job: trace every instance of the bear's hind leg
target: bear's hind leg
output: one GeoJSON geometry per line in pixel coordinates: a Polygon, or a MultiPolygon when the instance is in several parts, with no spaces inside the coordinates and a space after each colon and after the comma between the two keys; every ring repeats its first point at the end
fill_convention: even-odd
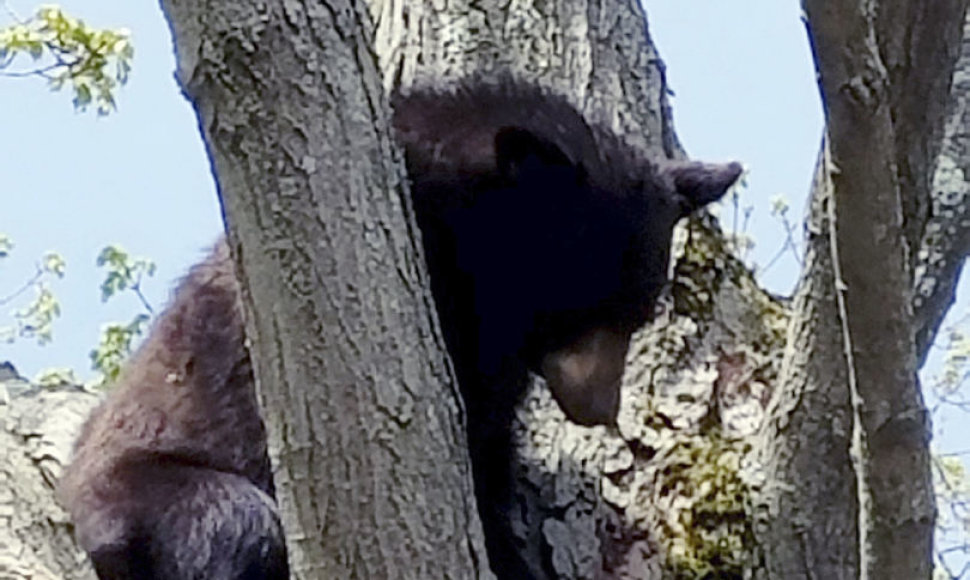
{"type": "Polygon", "coordinates": [[[106,546],[99,548],[91,553],[90,557],[99,580],[152,580],[158,577],[152,570],[146,543],[132,539],[127,544],[106,546]]]}
{"type": "Polygon", "coordinates": [[[98,530],[90,528],[97,521],[123,526],[124,532],[98,545],[86,545],[100,580],[288,580],[289,574],[283,534],[274,499],[243,476],[193,464],[182,463],[173,458],[154,456],[124,463],[115,470],[111,487],[124,501],[103,504],[90,513],[88,529],[78,526],[79,537],[96,538],[98,530]]]}
{"type": "Polygon", "coordinates": [[[170,496],[172,500],[157,498],[160,504],[156,521],[152,523],[151,560],[159,579],[182,580],[288,580],[289,574],[283,533],[274,500],[247,479],[234,474],[208,469],[185,467],[186,471],[178,492],[170,496]]]}

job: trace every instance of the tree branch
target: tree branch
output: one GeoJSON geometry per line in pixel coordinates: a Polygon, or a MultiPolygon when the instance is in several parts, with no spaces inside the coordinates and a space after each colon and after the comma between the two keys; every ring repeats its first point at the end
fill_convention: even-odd
{"type": "Polygon", "coordinates": [[[968,0],[940,0],[933,2],[896,1],[863,2],[859,4],[874,4],[875,39],[888,79],[888,95],[895,135],[897,171],[904,221],[904,232],[910,251],[910,268],[914,267],[918,259],[917,251],[931,215],[931,186],[933,179],[932,169],[939,153],[953,72],[961,47],[962,24],[968,4],[968,0]]]}
{"type": "Polygon", "coordinates": [[[950,91],[941,148],[937,156],[929,199],[928,213],[917,248],[914,275],[914,323],[917,352],[922,364],[947,312],[954,301],[957,283],[970,247],[970,183],[966,177],[970,172],[970,61],[970,20],[964,22],[964,36],[950,91]]]}
{"type": "Polygon", "coordinates": [[[825,109],[832,164],[828,170],[834,204],[832,249],[843,336],[816,337],[820,340],[845,340],[848,383],[828,382],[828,390],[849,389],[854,413],[852,450],[859,503],[859,573],[861,578],[930,578],[933,508],[927,444],[928,427],[916,376],[916,357],[912,319],[912,253],[925,219],[930,177],[945,107],[946,91],[956,54],[952,47],[967,5],[961,0],[934,4],[931,11],[920,2],[875,3],[863,0],[804,0],[825,109]],[[907,473],[913,484],[901,487],[894,474],[907,473]]]}

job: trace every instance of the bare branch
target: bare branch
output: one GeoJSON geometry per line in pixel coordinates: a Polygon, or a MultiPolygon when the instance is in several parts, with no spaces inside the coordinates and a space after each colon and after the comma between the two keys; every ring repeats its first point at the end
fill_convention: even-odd
{"type": "Polygon", "coordinates": [[[954,71],[941,148],[937,157],[933,177],[928,219],[923,227],[914,270],[914,316],[915,338],[920,361],[924,360],[946,314],[955,299],[955,289],[967,255],[970,251],[970,183],[967,178],[970,167],[970,43],[970,21],[964,23],[964,37],[959,58],[954,71]]]}
{"type": "MultiPolygon", "coordinates": [[[[965,12],[968,4],[967,0],[940,0],[932,2],[906,1],[886,1],[878,3],[878,9],[874,11],[875,37],[888,80],[888,94],[895,134],[898,181],[905,219],[904,232],[911,252],[916,253],[930,214],[930,195],[933,167],[943,135],[943,124],[954,66],[959,53],[965,12]]],[[[910,255],[911,268],[915,263],[916,256],[910,255]]]]}
{"type": "Polygon", "coordinates": [[[34,274],[20,287],[9,295],[0,297],[0,307],[11,302],[31,288],[35,286],[45,274],[44,270],[38,266],[34,274]]]}

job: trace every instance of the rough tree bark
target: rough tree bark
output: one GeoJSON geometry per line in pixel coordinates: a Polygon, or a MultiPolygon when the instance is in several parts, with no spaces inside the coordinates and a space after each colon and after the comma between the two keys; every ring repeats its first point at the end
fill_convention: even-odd
{"type": "Polygon", "coordinates": [[[757,536],[764,556],[765,577],[886,578],[929,578],[932,573],[933,494],[929,468],[929,423],[916,376],[917,361],[922,359],[939,322],[920,311],[926,302],[914,301],[914,272],[925,258],[913,253],[924,234],[932,198],[930,185],[942,133],[945,108],[967,3],[955,0],[927,6],[919,2],[882,3],[804,1],[826,117],[827,133],[813,186],[806,263],[794,306],[785,362],[759,450],[766,482],[759,496],[757,536]]]}
{"type": "Polygon", "coordinates": [[[911,246],[917,250],[914,254],[914,319],[916,331],[917,351],[923,361],[946,313],[955,300],[956,288],[966,257],[970,252],[970,199],[970,180],[970,106],[970,20],[965,20],[959,58],[955,67],[952,84],[949,90],[942,143],[937,155],[927,210],[918,223],[918,245],[911,246]]]}
{"type": "Polygon", "coordinates": [[[436,324],[405,186],[401,158],[390,137],[388,107],[378,76],[366,6],[345,1],[267,3],[243,0],[207,3],[167,0],[162,2],[175,38],[180,83],[194,105],[215,173],[231,243],[243,282],[257,383],[270,432],[278,500],[284,517],[293,574],[299,578],[410,578],[487,576],[455,383],[436,324]]]}
{"type": "Polygon", "coordinates": [[[67,515],[55,500],[54,487],[62,469],[69,456],[72,443],[83,420],[99,401],[98,396],[74,387],[65,386],[52,389],[33,386],[17,374],[10,363],[0,363],[0,494],[0,577],[4,580],[86,580],[94,578],[93,572],[86,564],[73,539],[67,515]]]}
{"type": "MultiPolygon", "coordinates": [[[[933,506],[926,469],[926,421],[914,375],[948,307],[968,247],[966,98],[970,45],[965,42],[952,89],[949,83],[967,0],[932,2],[805,1],[830,122],[811,197],[805,268],[793,301],[781,303],[761,291],[707,219],[694,221],[677,239],[678,260],[663,312],[631,348],[618,433],[579,428],[566,422],[540,383],[535,386],[519,412],[519,482],[515,525],[526,557],[554,578],[737,577],[745,568],[759,578],[928,578],[933,506]],[[744,519],[742,497],[750,497],[749,520],[744,519]],[[755,449],[741,461],[746,442],[755,449]]],[[[663,69],[636,3],[608,1],[506,2],[487,0],[440,3],[371,0],[372,26],[357,4],[290,0],[265,6],[241,0],[164,3],[176,27],[181,79],[197,104],[229,218],[231,237],[251,295],[253,342],[273,437],[280,493],[298,577],[464,577],[485,574],[455,391],[433,320],[395,149],[387,139],[384,87],[510,69],[568,95],[592,121],[608,125],[635,145],[668,156],[683,155],[671,125],[663,69]]],[[[35,545],[18,517],[5,519],[0,552],[0,565],[32,548],[36,569],[67,578],[77,556],[63,548],[63,515],[53,508],[52,546],[35,545]]],[[[10,443],[13,470],[35,479],[34,437],[23,437],[25,452],[10,443]]],[[[15,507],[29,497],[13,477],[2,489],[15,507]]],[[[0,406],[5,432],[16,433],[11,405],[0,406]]]]}

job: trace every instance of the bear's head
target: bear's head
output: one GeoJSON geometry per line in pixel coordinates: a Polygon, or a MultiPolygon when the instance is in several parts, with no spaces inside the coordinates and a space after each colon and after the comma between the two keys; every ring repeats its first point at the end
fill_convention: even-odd
{"type": "Polygon", "coordinates": [[[480,194],[463,225],[474,222],[467,239],[459,232],[459,260],[475,275],[480,315],[496,317],[505,329],[495,328],[495,337],[509,341],[508,328],[521,329],[521,346],[530,365],[544,377],[554,397],[570,419],[581,424],[610,424],[617,418],[619,390],[630,338],[655,312],[657,298],[668,281],[670,248],[674,225],[689,214],[722,196],[743,171],[738,163],[718,164],[670,160],[630,161],[628,152],[609,151],[599,144],[596,157],[573,157],[571,152],[525,127],[501,127],[495,135],[495,165],[503,187],[480,194]],[[502,303],[516,305],[518,321],[504,320],[494,313],[502,311],[502,303]]]}
{"type": "Polygon", "coordinates": [[[464,325],[453,342],[473,354],[452,352],[461,367],[462,354],[484,375],[495,374],[510,357],[519,358],[544,377],[558,404],[572,421],[585,425],[614,423],[618,410],[620,384],[631,334],[653,316],[659,294],[667,283],[672,232],[678,220],[722,196],[743,171],[738,163],[714,164],[649,157],[609,132],[590,126],[570,103],[527,84],[478,85],[464,92],[417,94],[397,101],[395,123],[406,149],[414,196],[439,304],[448,300],[464,325]]]}

